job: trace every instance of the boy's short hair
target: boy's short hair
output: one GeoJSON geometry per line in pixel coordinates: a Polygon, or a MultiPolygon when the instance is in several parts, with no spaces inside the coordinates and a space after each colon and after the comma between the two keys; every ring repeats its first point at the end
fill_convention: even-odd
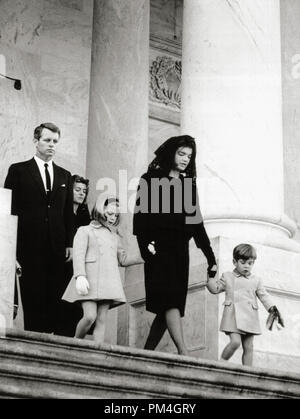
{"type": "Polygon", "coordinates": [[[256,249],[252,246],[248,244],[241,244],[236,247],[235,248],[233,252],[233,257],[235,261],[237,261],[241,259],[245,261],[249,259],[253,259],[256,260],[257,258],[257,254],[256,249]]]}

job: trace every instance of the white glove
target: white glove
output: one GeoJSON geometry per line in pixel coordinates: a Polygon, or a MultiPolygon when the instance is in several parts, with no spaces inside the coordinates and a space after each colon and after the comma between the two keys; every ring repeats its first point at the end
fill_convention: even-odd
{"type": "Polygon", "coordinates": [[[90,288],[88,280],[83,276],[79,276],[76,280],[76,287],[77,293],[81,296],[87,296],[90,288]]]}
{"type": "Polygon", "coordinates": [[[151,242],[148,247],[149,252],[153,255],[156,255],[155,242],[151,242]]]}

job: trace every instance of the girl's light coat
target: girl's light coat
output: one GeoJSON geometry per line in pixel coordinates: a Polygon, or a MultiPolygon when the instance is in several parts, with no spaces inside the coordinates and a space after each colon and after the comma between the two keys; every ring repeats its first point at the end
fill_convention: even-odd
{"type": "Polygon", "coordinates": [[[241,275],[235,271],[222,274],[221,280],[215,279],[209,279],[207,286],[208,290],[214,294],[225,292],[226,296],[224,304],[224,311],[220,329],[222,332],[229,333],[234,331],[258,335],[262,333],[259,318],[259,310],[257,298],[261,301],[267,311],[274,305],[269,295],[263,285],[261,279],[254,275],[247,277],[241,275]]]}
{"type": "Polygon", "coordinates": [[[93,222],[88,226],[80,228],[75,236],[73,250],[73,259],[74,275],[63,297],[64,300],[72,303],[78,301],[91,301],[112,300],[112,306],[120,305],[126,302],[126,298],[124,292],[120,275],[119,266],[129,266],[144,263],[139,254],[130,257],[126,252],[121,245],[119,235],[98,223],[93,222]],[[76,278],[79,276],[85,276],[89,282],[90,288],[87,296],[79,296],[76,290],[76,278]]]}

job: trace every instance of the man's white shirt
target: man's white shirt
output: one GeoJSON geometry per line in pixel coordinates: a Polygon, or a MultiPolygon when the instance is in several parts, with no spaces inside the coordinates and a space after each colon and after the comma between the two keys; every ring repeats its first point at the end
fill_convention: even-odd
{"type": "MultiPolygon", "coordinates": [[[[34,158],[38,166],[43,182],[45,190],[45,193],[47,190],[46,181],[45,166],[46,162],[43,161],[43,160],[36,156],[34,156],[34,158]]],[[[53,166],[53,162],[52,160],[48,162],[47,161],[48,166],[48,170],[50,175],[51,183],[51,189],[53,189],[54,173],[53,166]]]]}

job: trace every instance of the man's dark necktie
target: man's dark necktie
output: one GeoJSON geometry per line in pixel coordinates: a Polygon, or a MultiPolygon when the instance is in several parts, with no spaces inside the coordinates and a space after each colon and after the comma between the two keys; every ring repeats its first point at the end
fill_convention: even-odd
{"type": "Polygon", "coordinates": [[[45,166],[46,184],[46,190],[47,198],[48,202],[50,200],[51,190],[51,181],[50,174],[48,169],[48,165],[47,163],[43,166],[45,166]]]}

